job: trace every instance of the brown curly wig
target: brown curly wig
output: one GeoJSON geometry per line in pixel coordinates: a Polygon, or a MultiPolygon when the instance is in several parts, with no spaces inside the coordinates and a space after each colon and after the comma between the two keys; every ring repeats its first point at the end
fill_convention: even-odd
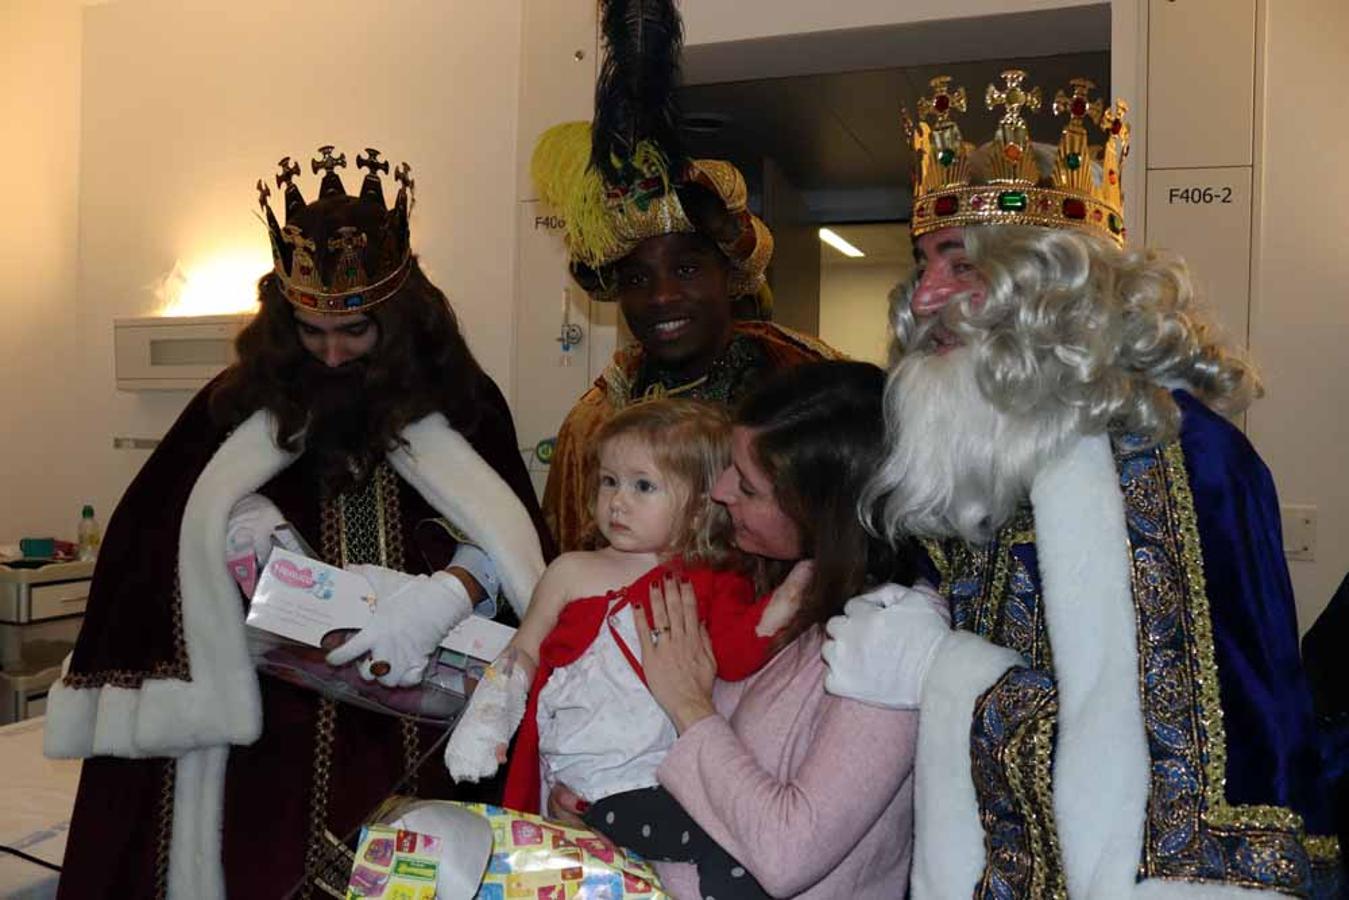
{"type": "Polygon", "coordinates": [[[277,276],[270,272],[257,283],[261,310],[236,338],[237,362],[222,375],[208,402],[212,417],[222,428],[233,428],[258,409],[268,409],[278,421],[278,443],[285,451],[318,453],[325,485],[339,491],[364,479],[384,455],[399,444],[403,427],[433,412],[444,412],[453,427],[466,437],[476,429],[481,385],[487,379],[463,338],[455,315],[444,293],[429,281],[414,256],[406,283],[395,296],[368,311],[380,334],[375,348],[366,357],[330,370],[301,346],[292,306],[283,296],[277,276]]]}

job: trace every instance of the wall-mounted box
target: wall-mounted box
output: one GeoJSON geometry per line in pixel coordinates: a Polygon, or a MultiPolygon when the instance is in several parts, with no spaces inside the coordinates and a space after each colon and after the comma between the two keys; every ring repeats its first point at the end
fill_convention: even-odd
{"type": "Polygon", "coordinates": [[[116,387],[125,391],[162,390],[197,390],[234,361],[234,337],[253,317],[252,313],[193,317],[156,317],[118,318],[114,320],[116,387]]]}

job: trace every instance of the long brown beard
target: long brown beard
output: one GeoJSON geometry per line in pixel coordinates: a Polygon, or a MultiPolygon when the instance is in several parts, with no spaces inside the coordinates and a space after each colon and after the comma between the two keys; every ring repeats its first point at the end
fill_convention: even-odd
{"type": "Polygon", "coordinates": [[[387,452],[382,432],[373,421],[377,416],[372,399],[368,368],[361,360],[330,370],[317,362],[303,366],[300,377],[301,398],[308,408],[309,417],[304,440],[305,451],[317,464],[322,485],[330,493],[340,493],[361,484],[387,452]]]}

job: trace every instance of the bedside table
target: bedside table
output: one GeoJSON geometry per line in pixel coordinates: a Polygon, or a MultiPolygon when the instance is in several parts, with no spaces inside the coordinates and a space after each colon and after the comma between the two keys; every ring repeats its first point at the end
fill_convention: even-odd
{"type": "Polygon", "coordinates": [[[75,561],[30,568],[19,568],[0,564],[0,723],[15,721],[43,713],[48,688],[59,677],[61,660],[73,645],[78,633],[87,601],[94,565],[93,561],[75,561]]]}

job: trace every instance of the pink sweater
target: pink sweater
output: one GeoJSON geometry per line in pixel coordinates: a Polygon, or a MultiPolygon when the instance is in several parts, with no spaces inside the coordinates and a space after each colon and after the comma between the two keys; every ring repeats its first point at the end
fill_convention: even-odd
{"type": "MultiPolygon", "coordinates": [[[[712,837],[756,877],[768,893],[780,897],[823,898],[896,898],[905,894],[912,846],[913,789],[912,770],[917,732],[917,713],[876,708],[825,694],[823,684],[827,670],[819,654],[824,635],[818,627],[803,634],[752,677],[737,683],[717,682],[713,699],[720,714],[698,722],[681,735],[658,770],[659,780],[712,837]]],[[[678,900],[699,897],[696,872],[689,864],[657,864],[665,888],[678,900]]]]}

